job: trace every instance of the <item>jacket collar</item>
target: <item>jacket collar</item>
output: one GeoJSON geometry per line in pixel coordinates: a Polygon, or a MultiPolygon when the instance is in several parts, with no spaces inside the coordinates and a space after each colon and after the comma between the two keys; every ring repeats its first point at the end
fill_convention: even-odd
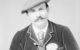
{"type": "Polygon", "coordinates": [[[50,35],[54,32],[52,23],[48,20],[48,25],[49,23],[48,28],[46,34],[44,41],[44,45],[46,45],[48,41],[52,38],[52,35],[50,35]]]}
{"type": "MultiPolygon", "coordinates": [[[[44,43],[45,44],[50,40],[52,36],[51,33],[55,32],[53,31],[53,27],[52,23],[48,20],[48,27],[45,38],[44,43]]],[[[33,29],[31,25],[30,24],[27,32],[28,33],[31,35],[29,36],[30,38],[31,39],[36,43],[38,44],[38,41],[34,33],[33,29]]]]}

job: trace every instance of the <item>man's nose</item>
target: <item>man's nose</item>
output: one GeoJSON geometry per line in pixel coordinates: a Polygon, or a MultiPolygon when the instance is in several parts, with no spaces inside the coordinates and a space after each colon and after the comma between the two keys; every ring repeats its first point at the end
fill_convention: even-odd
{"type": "Polygon", "coordinates": [[[41,16],[40,11],[37,11],[36,14],[36,16],[39,16],[37,17],[41,16]]]}

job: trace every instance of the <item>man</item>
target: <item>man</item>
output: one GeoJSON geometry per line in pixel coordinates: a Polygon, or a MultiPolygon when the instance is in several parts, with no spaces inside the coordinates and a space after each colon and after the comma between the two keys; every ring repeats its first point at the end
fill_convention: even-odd
{"type": "Polygon", "coordinates": [[[23,8],[22,13],[26,13],[30,18],[32,22],[29,26],[17,32],[14,37],[12,41],[12,43],[10,47],[10,50],[79,50],[76,42],[72,34],[68,28],[64,26],[57,24],[54,23],[48,20],[49,7],[47,3],[50,1],[48,0],[28,0],[26,4],[25,5],[24,10],[23,8]]]}

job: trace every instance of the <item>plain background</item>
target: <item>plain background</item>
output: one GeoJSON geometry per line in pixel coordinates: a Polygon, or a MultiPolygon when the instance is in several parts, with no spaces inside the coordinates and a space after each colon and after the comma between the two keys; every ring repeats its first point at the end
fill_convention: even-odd
{"type": "MultiPolygon", "coordinates": [[[[25,15],[27,14],[21,14],[21,10],[24,5],[26,1],[27,0],[0,0],[0,50],[9,50],[10,45],[13,37],[17,31],[22,29],[29,25],[31,22],[28,16],[25,15]]],[[[68,26],[72,32],[79,46],[80,46],[80,0],[52,0],[49,2],[50,10],[49,19],[54,22],[60,24],[68,26]]]]}

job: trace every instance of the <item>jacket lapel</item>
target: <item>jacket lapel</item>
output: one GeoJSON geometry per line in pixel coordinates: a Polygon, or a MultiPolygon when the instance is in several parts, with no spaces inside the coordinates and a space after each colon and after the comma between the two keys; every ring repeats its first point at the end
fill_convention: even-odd
{"type": "Polygon", "coordinates": [[[55,32],[53,31],[53,27],[52,24],[48,19],[48,25],[49,23],[48,28],[46,34],[44,41],[44,45],[48,44],[47,43],[52,37],[51,33],[55,32]]]}
{"type": "Polygon", "coordinates": [[[35,34],[33,29],[32,26],[33,25],[30,25],[27,32],[28,33],[30,34],[29,38],[31,39],[36,43],[38,43],[38,41],[35,34]]]}
{"type": "MultiPolygon", "coordinates": [[[[52,24],[48,19],[48,26],[46,34],[43,45],[46,45],[47,43],[52,37],[51,33],[55,32],[54,26],[52,24]],[[53,32],[53,30],[54,30],[54,31],[53,32]]],[[[30,25],[27,32],[28,33],[31,35],[29,36],[31,40],[32,39],[34,42],[34,43],[38,44],[38,41],[33,30],[32,26],[30,25]]]]}

